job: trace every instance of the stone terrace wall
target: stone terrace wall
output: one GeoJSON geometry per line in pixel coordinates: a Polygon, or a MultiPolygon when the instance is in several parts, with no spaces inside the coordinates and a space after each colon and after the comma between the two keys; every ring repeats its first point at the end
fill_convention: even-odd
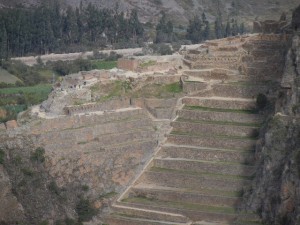
{"type": "Polygon", "coordinates": [[[67,116],[55,119],[43,120],[32,125],[31,132],[36,138],[36,146],[44,146],[46,159],[45,165],[50,175],[56,182],[59,187],[80,186],[87,185],[89,188],[88,194],[98,208],[104,207],[102,200],[99,196],[112,192],[120,193],[130,182],[135,177],[137,173],[150,158],[157,144],[157,139],[152,122],[147,114],[141,109],[135,109],[128,111],[109,113],[102,115],[83,115],[67,116]]]}
{"type": "Polygon", "coordinates": [[[127,108],[131,106],[131,102],[130,98],[121,98],[117,99],[114,99],[107,102],[100,103],[96,104],[88,104],[76,106],[68,106],[64,108],[66,114],[68,115],[72,115],[80,113],[86,113],[98,111],[103,111],[114,110],[122,108],[127,108]]]}
{"type": "Polygon", "coordinates": [[[171,119],[174,115],[174,111],[178,100],[177,98],[165,99],[155,99],[139,98],[135,98],[137,99],[133,99],[132,102],[135,106],[143,108],[149,112],[150,114],[156,118],[161,119],[171,119]]]}
{"type": "Polygon", "coordinates": [[[138,69],[139,62],[137,60],[133,59],[128,59],[120,58],[122,59],[118,59],[117,65],[118,69],[126,70],[131,71],[136,71],[137,67],[138,69]]]}
{"type": "Polygon", "coordinates": [[[128,111],[120,112],[108,113],[101,115],[97,115],[93,114],[89,115],[82,115],[64,116],[53,119],[42,120],[35,122],[35,125],[31,127],[30,132],[31,134],[35,134],[37,135],[41,133],[46,133],[52,131],[59,131],[67,129],[74,129],[99,123],[108,123],[112,121],[124,120],[130,117],[133,117],[141,115],[146,115],[143,109],[136,109],[128,111]]]}

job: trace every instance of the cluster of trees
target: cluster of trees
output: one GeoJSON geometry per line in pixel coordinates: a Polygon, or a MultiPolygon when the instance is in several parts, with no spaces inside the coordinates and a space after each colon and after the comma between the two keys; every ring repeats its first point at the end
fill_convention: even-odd
{"type": "Polygon", "coordinates": [[[244,23],[238,23],[237,19],[228,19],[226,25],[223,24],[221,17],[218,17],[215,22],[215,37],[217,38],[221,38],[225,37],[234,36],[239,34],[243,34],[246,32],[245,28],[244,23]]]}
{"type": "Polygon", "coordinates": [[[159,22],[156,27],[156,34],[155,43],[170,43],[175,41],[176,39],[176,37],[174,33],[173,23],[169,20],[166,19],[166,15],[165,12],[162,12],[162,16],[159,22]]]}
{"type": "MultiPolygon", "coordinates": [[[[89,50],[110,44],[119,48],[136,46],[146,39],[144,33],[147,24],[144,26],[139,20],[137,11],[133,10],[127,15],[119,11],[117,4],[114,10],[108,9],[100,9],[90,3],[85,8],[82,4],[77,8],[70,7],[66,8],[61,7],[59,0],[43,1],[40,6],[33,8],[27,8],[21,7],[0,9],[0,58],[4,59],[14,56],[24,56],[30,54],[42,54],[54,52],[59,53],[63,52],[82,51],[89,50]]],[[[215,22],[210,24],[204,13],[190,20],[184,36],[178,36],[174,31],[174,27],[172,22],[166,18],[166,14],[162,11],[162,16],[155,28],[156,34],[154,41],[156,43],[173,43],[181,39],[189,40],[193,43],[199,43],[208,39],[221,38],[241,34],[245,32],[245,28],[243,23],[238,23],[237,19],[228,19],[227,23],[222,21],[221,14],[217,17],[215,22]]]]}
{"type": "Polygon", "coordinates": [[[27,54],[43,54],[51,52],[72,51],[81,51],[80,47],[95,46],[117,43],[122,41],[125,42],[131,41],[136,42],[143,37],[144,29],[138,18],[136,10],[131,11],[130,15],[126,16],[118,11],[118,6],[114,10],[104,9],[100,9],[91,4],[86,7],[81,6],[75,9],[71,7],[65,9],[61,7],[58,0],[46,1],[40,6],[35,8],[11,8],[0,9],[0,58],[7,58],[11,56],[23,56],[27,54]]]}
{"type": "Polygon", "coordinates": [[[205,40],[210,39],[210,25],[208,21],[204,12],[203,11],[201,18],[201,20],[199,16],[195,16],[192,20],[189,20],[189,25],[188,25],[186,37],[187,39],[192,41],[192,43],[200,43],[200,42],[205,40]]]}

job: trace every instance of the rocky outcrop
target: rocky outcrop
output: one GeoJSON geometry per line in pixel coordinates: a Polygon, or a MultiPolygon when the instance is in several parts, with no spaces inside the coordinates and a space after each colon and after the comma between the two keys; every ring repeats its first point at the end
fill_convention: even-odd
{"type": "MultiPolygon", "coordinates": [[[[300,224],[300,152],[300,141],[299,137],[300,131],[300,90],[300,36],[296,33],[292,41],[291,46],[286,58],[286,64],[281,83],[281,89],[279,90],[274,115],[271,116],[262,133],[260,145],[257,146],[256,152],[256,156],[259,160],[257,167],[257,173],[251,189],[247,194],[246,203],[246,208],[257,211],[267,225],[293,225],[300,224]]],[[[293,25],[298,24],[297,18],[299,19],[300,13],[299,8],[294,13],[294,17],[293,25]]]]}

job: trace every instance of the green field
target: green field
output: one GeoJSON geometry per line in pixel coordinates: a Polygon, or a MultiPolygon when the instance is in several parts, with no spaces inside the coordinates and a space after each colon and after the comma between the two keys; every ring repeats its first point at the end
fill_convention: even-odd
{"type": "Polygon", "coordinates": [[[106,70],[111,69],[117,67],[117,61],[110,61],[96,60],[92,60],[92,67],[95,69],[104,69],[106,70]]]}
{"type": "Polygon", "coordinates": [[[49,94],[50,93],[52,88],[51,85],[47,84],[43,84],[35,86],[29,87],[0,88],[0,108],[5,109],[7,112],[7,116],[4,118],[0,118],[0,122],[5,122],[9,120],[16,119],[18,113],[23,111],[27,109],[28,106],[35,105],[40,103],[47,99],[49,94]],[[10,96],[5,96],[5,95],[9,95],[10,96]]]}
{"type": "Polygon", "coordinates": [[[27,87],[21,87],[5,88],[1,88],[0,91],[0,95],[3,94],[19,94],[21,93],[26,94],[31,93],[40,94],[44,96],[49,94],[52,88],[53,87],[49,84],[41,84],[39,85],[27,87]]]}
{"type": "Polygon", "coordinates": [[[17,77],[9,73],[8,71],[1,68],[0,69],[0,83],[14,84],[16,81],[20,81],[17,77]]]}

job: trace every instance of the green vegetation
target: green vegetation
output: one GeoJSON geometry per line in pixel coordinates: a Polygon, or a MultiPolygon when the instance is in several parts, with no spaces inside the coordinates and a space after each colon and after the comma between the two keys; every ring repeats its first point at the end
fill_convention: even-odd
{"type": "Polygon", "coordinates": [[[257,135],[253,136],[241,136],[223,135],[213,135],[213,136],[208,134],[198,133],[192,133],[176,131],[172,131],[171,134],[175,135],[188,136],[207,137],[214,137],[220,139],[224,139],[241,140],[256,140],[258,139],[257,135]]]}
{"type": "Polygon", "coordinates": [[[231,126],[239,126],[256,127],[261,127],[261,124],[259,123],[245,123],[239,122],[223,121],[213,121],[197,120],[193,120],[181,118],[178,118],[177,121],[182,122],[198,123],[209,124],[223,125],[226,126],[226,125],[231,126]]]}
{"type": "Polygon", "coordinates": [[[296,163],[298,172],[298,176],[300,179],[300,152],[298,149],[298,151],[295,158],[296,163]]]}
{"type": "Polygon", "coordinates": [[[83,225],[83,223],[81,222],[79,222],[75,220],[70,218],[67,218],[63,220],[57,220],[55,223],[55,225],[83,225]]]}
{"type": "Polygon", "coordinates": [[[45,149],[41,147],[37,147],[39,148],[36,148],[34,152],[32,153],[30,159],[32,159],[30,160],[34,162],[43,163],[45,160],[45,149]]]}
{"type": "Polygon", "coordinates": [[[92,68],[95,69],[103,69],[107,70],[112,69],[116,67],[117,67],[117,61],[107,61],[97,60],[93,60],[92,63],[92,68]]]}
{"type": "Polygon", "coordinates": [[[177,94],[183,93],[182,92],[182,88],[179,82],[175,82],[177,83],[165,84],[148,84],[144,86],[143,87],[142,89],[138,90],[135,92],[131,93],[131,96],[136,97],[149,97],[164,98],[168,98],[173,97],[177,94]]]}
{"type": "Polygon", "coordinates": [[[23,168],[20,170],[24,173],[23,174],[29,177],[33,177],[34,175],[34,171],[33,171],[29,168],[23,168]]]}
{"type": "Polygon", "coordinates": [[[217,108],[213,108],[198,106],[185,106],[184,108],[188,110],[199,110],[203,111],[218,112],[228,112],[237,113],[252,114],[256,114],[258,113],[256,109],[249,110],[235,109],[231,109],[217,108]]]}
{"type": "Polygon", "coordinates": [[[78,215],[79,221],[82,222],[91,220],[93,216],[95,216],[97,214],[97,210],[93,207],[88,199],[80,199],[80,200],[76,206],[76,212],[78,215]]]}
{"type": "Polygon", "coordinates": [[[23,111],[27,109],[27,107],[33,105],[38,104],[47,99],[48,96],[52,89],[51,85],[47,84],[42,84],[38,85],[29,87],[18,87],[4,88],[0,89],[0,109],[4,110],[6,112],[5,116],[0,118],[0,122],[5,122],[11,120],[16,119],[18,113],[23,111]]]}
{"type": "Polygon", "coordinates": [[[155,65],[157,62],[157,61],[150,60],[145,62],[144,62],[140,64],[140,67],[143,68],[147,68],[147,67],[155,65]]]}
{"type": "Polygon", "coordinates": [[[61,196],[62,189],[58,187],[55,181],[51,181],[48,186],[48,189],[53,193],[58,196],[61,196]]]}
{"type": "Polygon", "coordinates": [[[41,225],[49,225],[49,222],[46,220],[45,220],[40,223],[38,224],[41,225]]]}
{"type": "Polygon", "coordinates": [[[81,5],[80,9],[71,7],[63,8],[62,4],[57,0],[52,1],[47,1],[39,6],[31,6],[30,10],[20,5],[16,8],[4,8],[0,10],[0,58],[5,59],[14,56],[23,56],[29,54],[44,54],[54,52],[60,53],[65,52],[75,52],[93,49],[97,47],[104,47],[109,44],[128,43],[139,44],[143,38],[144,29],[139,20],[137,10],[132,10],[129,17],[125,17],[124,13],[120,13],[118,9],[113,10],[109,9],[101,9],[91,4],[84,6],[81,5]]]}
{"type": "MultiPolygon", "coordinates": [[[[119,97],[121,96],[128,95],[131,89],[132,89],[129,81],[123,81],[117,80],[105,87],[106,91],[107,89],[106,95],[102,96],[100,100],[102,102],[110,100],[115,97],[119,97]]],[[[99,90],[99,87],[95,87],[91,89],[95,91],[99,90]]]]}
{"type": "Polygon", "coordinates": [[[24,87],[20,87],[4,88],[0,89],[0,95],[5,95],[5,94],[9,95],[10,94],[30,94],[35,93],[38,95],[42,95],[42,99],[43,98],[49,94],[52,88],[50,84],[40,84],[40,85],[24,87]]]}
{"type": "Polygon", "coordinates": [[[162,172],[178,174],[184,174],[196,176],[204,176],[213,177],[217,179],[223,179],[242,180],[251,180],[254,178],[250,176],[231,175],[225,174],[210,173],[198,172],[186,170],[182,170],[170,169],[157,167],[153,167],[149,170],[156,172],[162,172]]]}
{"type": "Polygon", "coordinates": [[[263,110],[267,105],[268,103],[268,99],[267,99],[266,95],[265,95],[261,93],[259,93],[256,100],[257,107],[259,110],[263,110]]]}
{"type": "Polygon", "coordinates": [[[0,164],[3,164],[4,163],[5,153],[1,148],[0,150],[0,164]]]}
{"type": "Polygon", "coordinates": [[[167,206],[173,208],[177,208],[181,209],[183,208],[185,209],[207,211],[223,213],[235,213],[235,209],[230,207],[212,206],[208,205],[204,205],[193,203],[182,202],[170,201],[162,201],[154,199],[143,197],[134,197],[132,198],[128,198],[123,200],[124,202],[135,203],[148,204],[160,206],[167,206]]]}
{"type": "Polygon", "coordinates": [[[109,192],[101,195],[100,194],[99,199],[104,199],[111,198],[117,195],[119,193],[112,191],[114,192],[109,192]]]}
{"type": "Polygon", "coordinates": [[[82,185],[82,190],[86,192],[90,189],[88,185],[82,185]]]}
{"type": "Polygon", "coordinates": [[[9,73],[8,71],[1,68],[0,69],[0,83],[13,84],[17,82],[18,81],[20,80],[15,76],[9,73]]]}

